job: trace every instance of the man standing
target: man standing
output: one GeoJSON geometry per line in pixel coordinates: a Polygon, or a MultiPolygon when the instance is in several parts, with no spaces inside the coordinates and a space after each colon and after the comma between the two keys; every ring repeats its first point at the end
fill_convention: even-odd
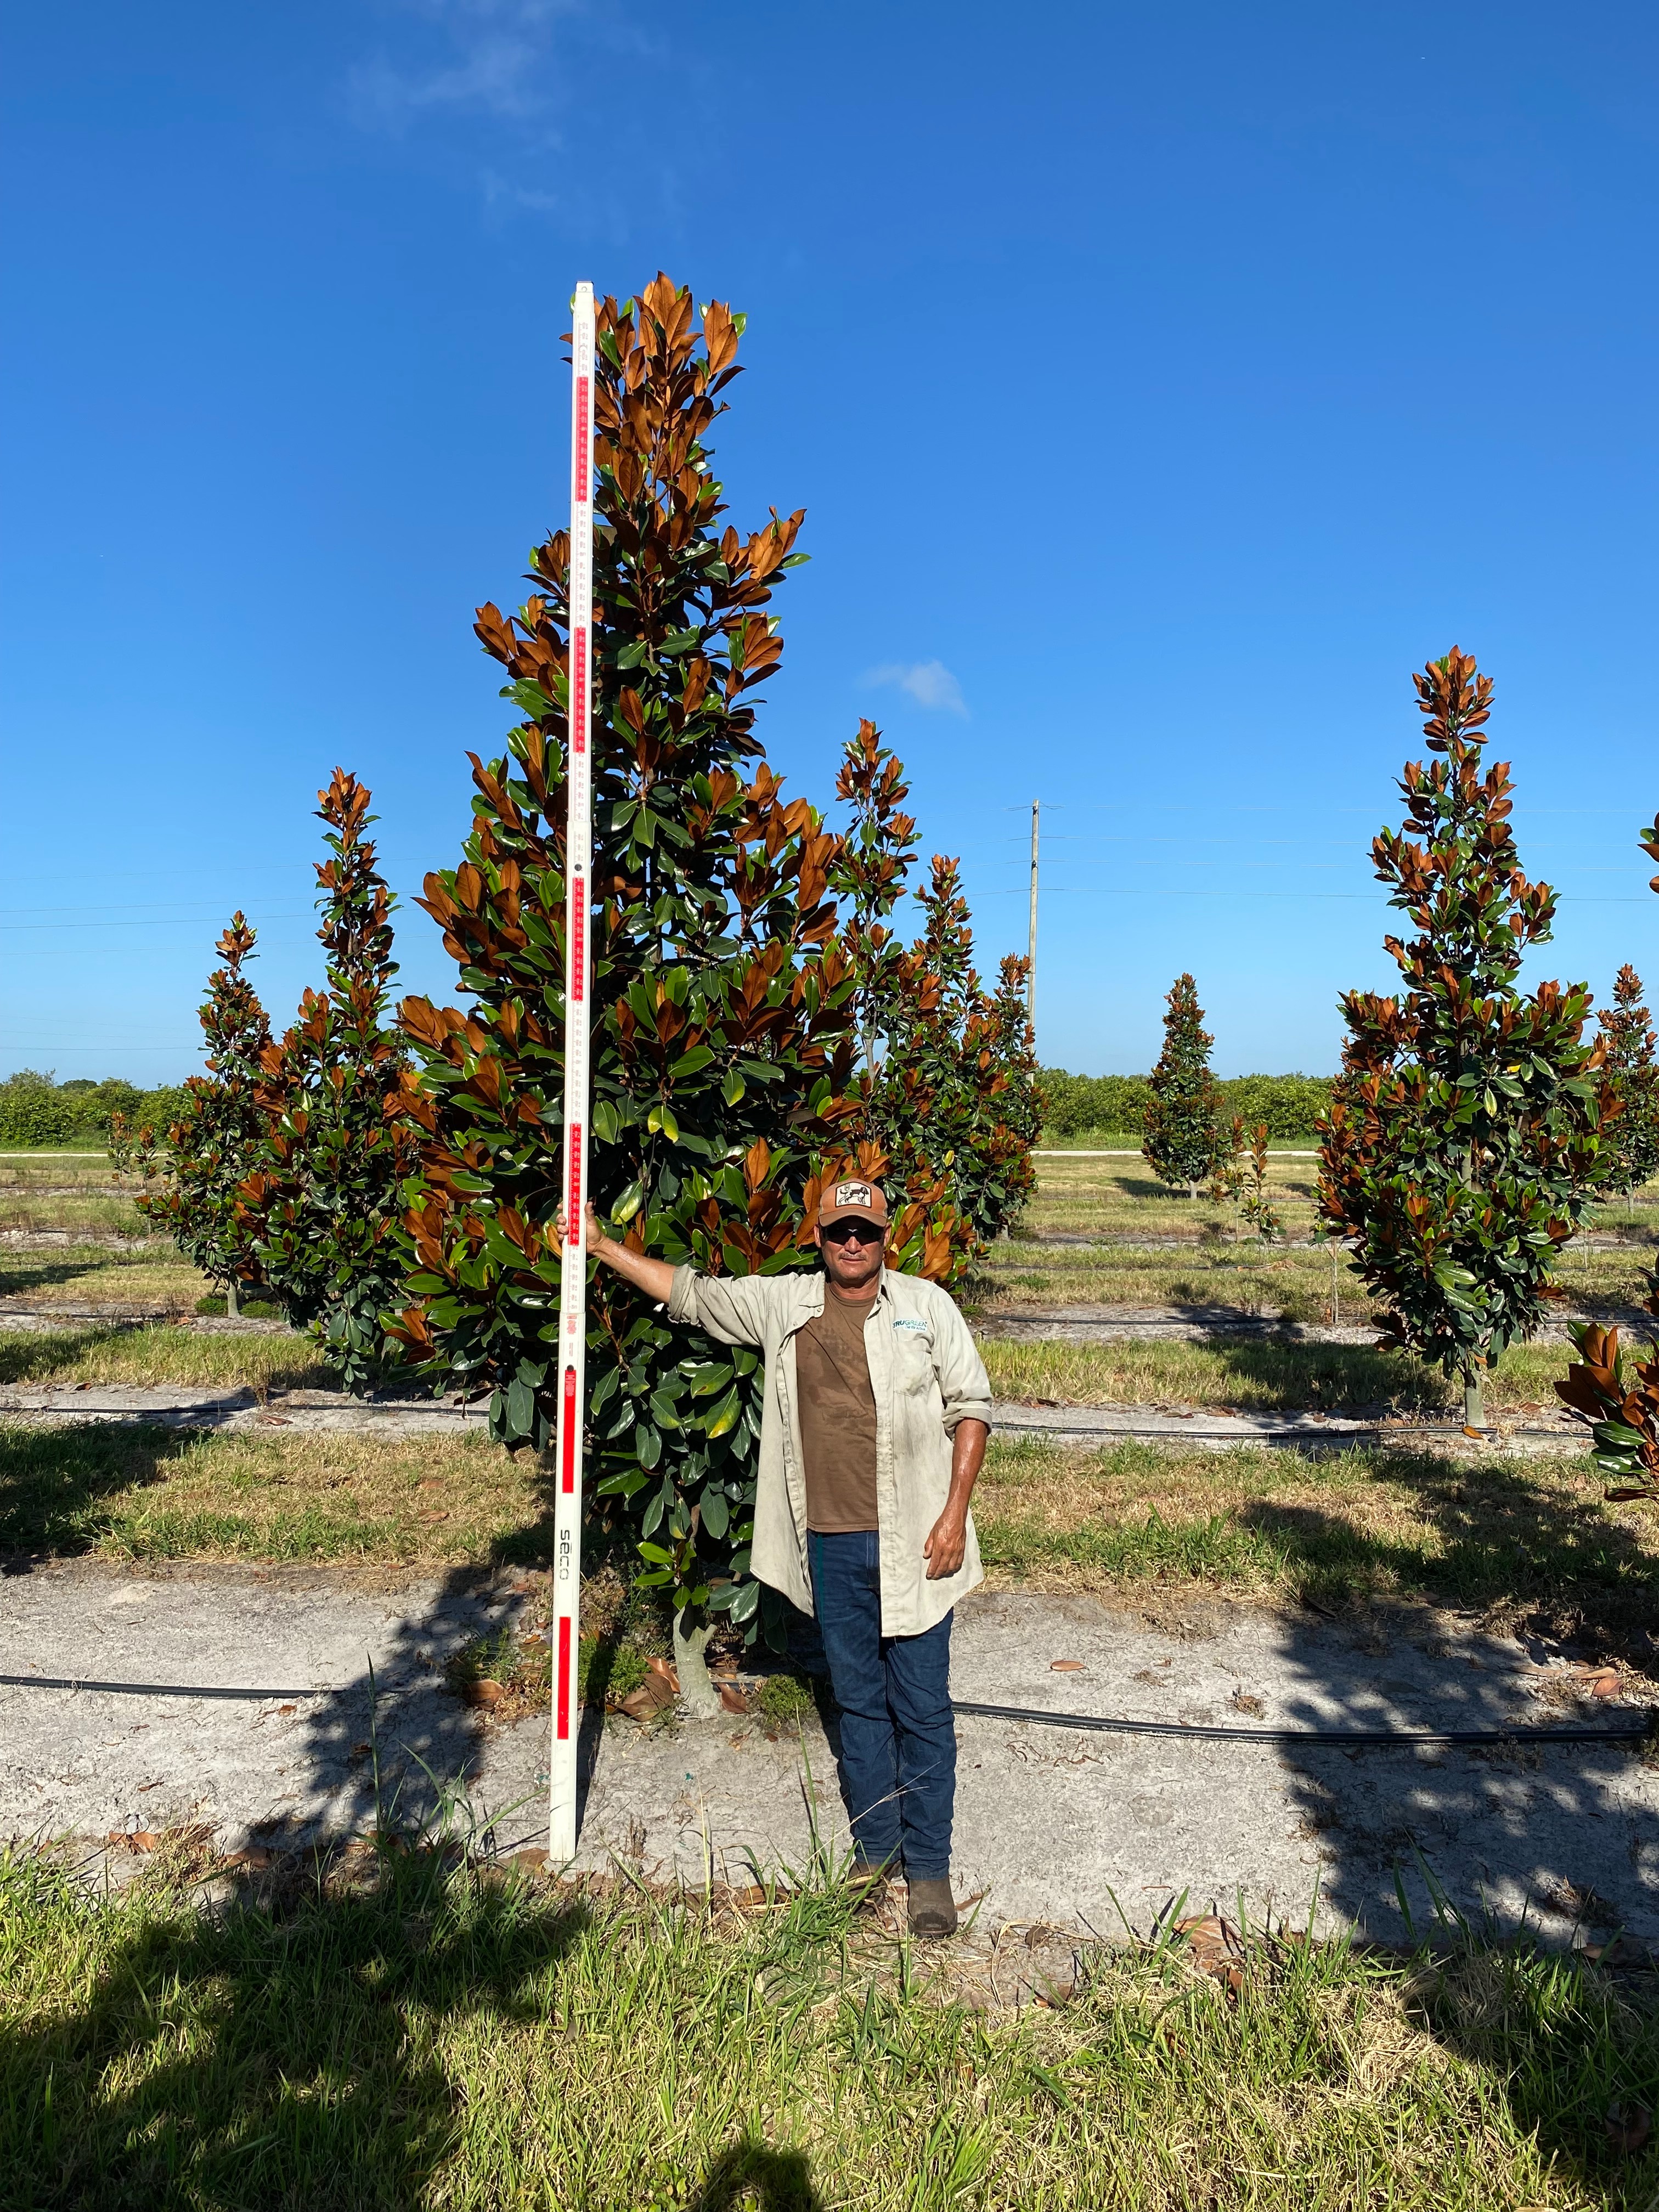
{"type": "Polygon", "coordinates": [[[762,1349],[766,1370],[751,1571],[818,1620],[842,1719],[842,1771],[855,1845],[854,1880],[874,1882],[902,1863],[908,1883],[909,1928],[918,1936],[949,1936],[957,1925],[949,1875],[957,1749],[948,1681],[951,1607],[983,1577],[969,1504],[989,1436],[990,1389],[985,1370],[963,1317],[941,1286],[884,1267],[888,1208],[878,1185],[846,1179],[826,1190],[813,1231],[823,1272],[714,1278],[639,1255],[603,1235],[590,1207],[587,1248],[599,1261],[719,1341],[762,1349]]]}

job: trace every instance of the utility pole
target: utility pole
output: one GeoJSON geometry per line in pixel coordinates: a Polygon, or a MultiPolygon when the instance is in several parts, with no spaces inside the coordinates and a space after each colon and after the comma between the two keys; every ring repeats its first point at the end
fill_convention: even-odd
{"type": "Polygon", "coordinates": [[[1027,1003],[1028,1018],[1034,1030],[1038,911],[1039,852],[1039,822],[1040,801],[1033,800],[1031,812],[1031,831],[1028,954],[1027,1003]]]}

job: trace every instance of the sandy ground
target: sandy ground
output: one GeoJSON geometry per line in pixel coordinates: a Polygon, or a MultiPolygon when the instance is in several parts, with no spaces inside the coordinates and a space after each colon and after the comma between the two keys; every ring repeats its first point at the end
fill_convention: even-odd
{"type": "MultiPolygon", "coordinates": [[[[384,1799],[407,1814],[429,1814],[443,1784],[502,1851],[544,1841],[546,1717],[506,1724],[464,1710],[442,1684],[446,1655],[529,1601],[532,1586],[460,1572],[419,1577],[277,1569],[140,1572],[94,1563],[12,1564],[0,1584],[0,1672],[32,1686],[0,1687],[0,1832],[39,1838],[206,1821],[227,1841],[298,1839],[358,1829],[373,1820],[374,1738],[384,1799]],[[259,1690],[236,1700],[32,1686],[46,1677],[259,1690]]],[[[1525,1918],[1556,1942],[1622,1928],[1644,1942],[1659,1940],[1659,1771],[1626,1745],[1517,1745],[1491,1750],[1361,1750],[1089,1734],[963,1715],[959,1723],[957,1883],[989,1923],[1042,1922],[1110,1937],[1127,1921],[1144,1931],[1173,1902],[1404,1937],[1400,1888],[1419,1923],[1431,1920],[1437,1889],[1458,1910],[1514,1929],[1525,1918]]],[[[1156,1619],[1085,1598],[980,1594],[959,1608],[952,1665],[959,1699],[1200,1724],[1497,1729],[1636,1718],[1626,1707],[1562,1704],[1574,1675],[1558,1653],[1420,1608],[1329,1622],[1238,1605],[1189,1603],[1156,1619]]],[[[805,1864],[816,1830],[831,1845],[845,1843],[831,1739],[817,1718],[771,1735],[757,1720],[587,1724],[580,1860],[696,1882],[805,1864]]]]}

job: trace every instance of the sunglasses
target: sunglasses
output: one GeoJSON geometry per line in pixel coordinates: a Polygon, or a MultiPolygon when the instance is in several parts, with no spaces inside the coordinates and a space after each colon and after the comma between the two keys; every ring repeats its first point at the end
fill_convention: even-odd
{"type": "Polygon", "coordinates": [[[879,1224],[860,1219],[848,1219],[833,1224],[822,1231],[823,1242],[840,1246],[850,1243],[873,1245],[884,1242],[884,1231],[879,1224]]]}

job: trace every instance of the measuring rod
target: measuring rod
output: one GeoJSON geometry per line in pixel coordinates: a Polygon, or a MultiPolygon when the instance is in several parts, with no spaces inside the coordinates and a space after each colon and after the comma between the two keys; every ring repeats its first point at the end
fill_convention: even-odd
{"type": "Polygon", "coordinates": [[[586,1222],[590,1084],[588,968],[592,821],[591,720],[594,310],[592,285],[580,283],[573,300],[572,467],[568,618],[565,975],[565,1085],[563,1106],[566,1235],[562,1256],[551,1639],[553,1671],[550,1791],[550,1858],[565,1863],[575,1855],[579,1705],[577,1693],[587,1267],[586,1222]]]}

